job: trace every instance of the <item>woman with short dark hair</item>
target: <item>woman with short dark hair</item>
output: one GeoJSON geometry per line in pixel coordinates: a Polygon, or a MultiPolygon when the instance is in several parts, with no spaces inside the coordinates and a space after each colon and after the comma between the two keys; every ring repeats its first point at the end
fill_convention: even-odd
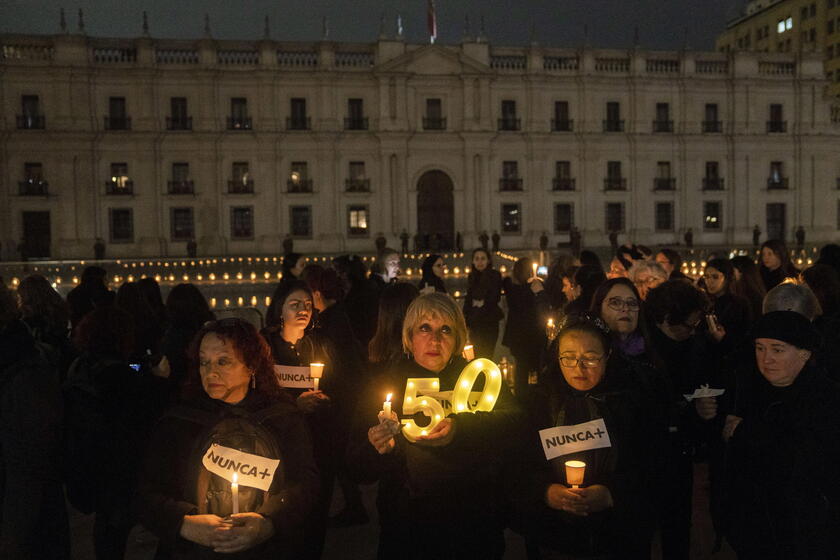
{"type": "Polygon", "coordinates": [[[238,558],[299,558],[306,545],[300,539],[300,528],[311,507],[318,485],[308,431],[291,398],[280,390],[274,373],[270,348],[249,322],[231,318],[207,323],[199,332],[190,348],[191,368],[186,387],[186,402],[165,415],[154,430],[146,455],[137,505],[141,523],[159,538],[158,556],[184,558],[204,558],[217,553],[239,553],[238,558]],[[230,477],[223,478],[204,466],[203,458],[214,444],[222,448],[233,448],[265,460],[280,460],[272,472],[267,470],[272,480],[266,492],[256,487],[244,470],[239,477],[238,500],[234,500],[230,477]],[[239,513],[232,512],[238,502],[239,513]]]}
{"type": "Polygon", "coordinates": [[[797,278],[799,271],[791,262],[789,252],[784,241],[776,239],[771,239],[764,242],[761,247],[760,259],[761,263],[760,268],[760,273],[766,290],[769,290],[781,283],[787,278],[797,278]]]}
{"type": "Polygon", "coordinates": [[[463,309],[466,321],[470,334],[470,341],[474,347],[475,357],[493,359],[499,332],[499,322],[504,316],[499,304],[502,290],[502,278],[500,273],[493,268],[492,256],[488,250],[479,247],[473,251],[471,267],[467,281],[467,290],[463,305],[463,309]]]}

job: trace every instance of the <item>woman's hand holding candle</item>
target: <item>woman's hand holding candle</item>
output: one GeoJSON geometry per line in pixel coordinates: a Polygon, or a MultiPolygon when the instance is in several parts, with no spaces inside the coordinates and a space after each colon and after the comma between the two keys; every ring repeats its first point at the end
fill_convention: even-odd
{"type": "Polygon", "coordinates": [[[299,395],[296,400],[297,405],[304,413],[311,413],[322,403],[330,400],[328,396],[320,391],[308,390],[299,395]]]}
{"type": "Polygon", "coordinates": [[[611,507],[614,505],[610,490],[605,486],[597,484],[582,488],[570,488],[569,492],[576,494],[580,497],[579,508],[586,513],[594,513],[602,511],[611,507]]]}
{"type": "Polygon", "coordinates": [[[232,523],[214,530],[211,546],[216,553],[235,553],[247,550],[265,541],[274,535],[275,530],[272,522],[258,513],[250,512],[232,515],[232,523]]]}
{"type": "Polygon", "coordinates": [[[180,536],[186,540],[196,543],[203,546],[211,546],[217,529],[228,527],[230,524],[220,517],[212,514],[204,514],[202,515],[190,515],[184,516],[181,526],[180,532],[180,536]]]}
{"type": "MultiPolygon", "coordinates": [[[[368,433],[368,441],[377,451],[381,455],[389,453],[395,448],[394,434],[391,428],[387,422],[382,422],[369,428],[368,433]]],[[[396,414],[392,412],[391,417],[395,422],[398,421],[396,414]]]]}
{"type": "Polygon", "coordinates": [[[550,485],[547,489],[545,499],[546,504],[553,509],[563,511],[582,516],[587,514],[582,497],[571,489],[561,484],[556,483],[550,485]]]}

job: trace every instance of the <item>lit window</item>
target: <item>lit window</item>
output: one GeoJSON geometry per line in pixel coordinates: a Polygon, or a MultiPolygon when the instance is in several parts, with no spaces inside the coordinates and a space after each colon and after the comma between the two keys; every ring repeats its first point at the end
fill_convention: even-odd
{"type": "Polygon", "coordinates": [[[792,17],[788,17],[785,21],[785,29],[788,30],[792,29],[793,27],[793,21],[792,17]]]}
{"type": "Polygon", "coordinates": [[[780,20],[777,24],[777,33],[784,33],[785,31],[785,22],[784,20],[780,20]]]}

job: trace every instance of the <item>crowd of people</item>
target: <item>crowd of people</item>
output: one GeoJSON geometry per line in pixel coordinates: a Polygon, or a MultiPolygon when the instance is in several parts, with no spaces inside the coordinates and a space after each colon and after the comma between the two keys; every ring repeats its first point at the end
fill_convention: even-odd
{"type": "Polygon", "coordinates": [[[594,252],[558,256],[542,277],[531,258],[519,258],[505,276],[494,267],[492,252],[482,247],[473,251],[465,296],[459,302],[448,295],[442,255],[427,256],[417,286],[400,275],[400,253],[382,247],[370,271],[358,256],[338,256],[329,267],[308,263],[303,254],[287,253],[263,326],[238,318],[217,319],[200,290],[192,284],[178,284],[164,297],[151,277],[109,289],[105,269],[91,266],[64,300],[43,276],[30,275],[14,290],[0,283],[0,558],[70,559],[67,505],[94,516],[93,544],[97,559],[123,558],[132,530],[148,531],[157,538],[156,558],[321,558],[328,527],[363,525],[370,520],[358,485],[378,483],[379,558],[502,558],[507,528],[523,536],[528,558],[651,558],[655,538],[664,559],[689,559],[696,463],[707,462],[710,513],[719,545],[725,539],[742,559],[816,559],[840,557],[840,385],[840,245],[826,245],[815,265],[797,271],[782,241],[765,242],[757,263],[749,257],[711,256],[697,279],[685,277],[677,250],[621,245],[605,267],[594,252]],[[491,361],[500,357],[499,344],[509,349],[503,372],[491,361]],[[344,509],[330,517],[336,484],[344,509]]]}

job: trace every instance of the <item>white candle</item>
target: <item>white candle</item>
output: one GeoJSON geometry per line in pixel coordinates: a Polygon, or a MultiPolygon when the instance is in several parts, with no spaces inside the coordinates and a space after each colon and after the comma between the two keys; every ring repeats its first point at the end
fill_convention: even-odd
{"type": "Polygon", "coordinates": [[[535,262],[533,263],[532,264],[532,271],[533,273],[532,275],[535,279],[537,276],[538,264],[535,262]]]}
{"type": "Polygon", "coordinates": [[[321,363],[310,363],[310,376],[313,381],[313,390],[318,392],[320,378],[322,377],[323,371],[325,364],[321,363]]]}
{"type": "Polygon", "coordinates": [[[239,507],[238,484],[238,474],[233,472],[233,479],[231,484],[232,502],[232,514],[239,514],[239,507]]]}
{"type": "Polygon", "coordinates": [[[467,361],[471,361],[475,359],[475,356],[474,349],[473,345],[465,345],[463,351],[463,356],[467,361]]]}
{"type": "Polygon", "coordinates": [[[583,483],[586,464],[582,461],[571,460],[565,462],[566,475],[567,483],[573,488],[578,488],[583,483]]]}
{"type": "Polygon", "coordinates": [[[390,393],[386,396],[386,400],[383,404],[382,414],[383,418],[387,419],[391,419],[391,402],[392,394],[390,393]]]}

